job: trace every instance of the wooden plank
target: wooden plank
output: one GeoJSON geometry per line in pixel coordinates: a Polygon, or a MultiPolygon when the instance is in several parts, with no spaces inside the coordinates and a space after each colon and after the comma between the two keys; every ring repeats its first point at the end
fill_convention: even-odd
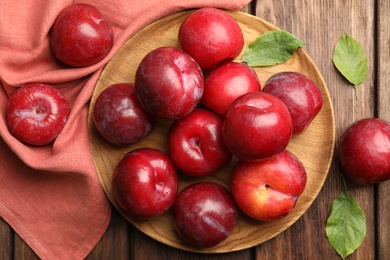
{"type": "MultiPolygon", "coordinates": [[[[389,28],[390,20],[390,2],[387,0],[380,0],[377,4],[378,25],[377,32],[378,39],[377,52],[377,72],[378,104],[377,108],[378,112],[377,117],[390,121],[390,98],[389,100],[390,92],[390,54],[389,50],[390,40],[390,32],[389,28]]],[[[390,205],[389,201],[390,195],[390,181],[388,181],[377,185],[377,212],[376,210],[377,218],[377,223],[378,259],[390,259],[390,250],[389,246],[390,242],[390,205]]]]}
{"type": "Polygon", "coordinates": [[[38,260],[39,258],[35,253],[27,244],[18,234],[14,232],[13,252],[13,259],[23,259],[34,260],[38,260]]]}
{"type": "Polygon", "coordinates": [[[253,253],[253,249],[248,249],[230,253],[224,254],[210,254],[196,253],[183,250],[178,250],[159,242],[156,240],[149,237],[143,233],[138,230],[134,229],[133,232],[134,239],[133,242],[133,248],[132,255],[129,259],[144,259],[179,260],[183,259],[190,260],[200,259],[215,260],[240,259],[254,259],[253,253]]]}
{"type": "Polygon", "coordinates": [[[12,258],[12,248],[13,244],[12,242],[13,236],[13,232],[10,226],[1,218],[0,219],[0,259],[9,260],[13,259],[12,258]]]}
{"type": "Polygon", "coordinates": [[[114,207],[112,207],[112,215],[110,223],[106,231],[100,240],[91,252],[84,260],[101,259],[126,259],[130,256],[131,252],[131,238],[132,228],[128,221],[124,219],[114,207]]]}
{"type": "MultiPolygon", "coordinates": [[[[294,34],[307,43],[305,50],[313,60],[322,74],[328,86],[333,102],[336,126],[336,141],[338,141],[340,136],[347,126],[357,119],[374,116],[374,30],[374,1],[323,1],[319,0],[307,1],[297,1],[291,0],[283,1],[283,4],[270,0],[258,0],[256,6],[256,14],[281,28],[294,34]],[[336,70],[332,62],[333,49],[337,41],[345,32],[361,42],[365,49],[369,58],[370,73],[367,79],[359,88],[360,100],[355,98],[353,88],[336,70]]],[[[342,172],[338,163],[337,150],[338,146],[336,142],[335,153],[334,159],[326,182],[317,198],[304,216],[289,229],[272,240],[257,247],[257,259],[268,259],[272,258],[285,259],[337,259],[338,255],[328,242],[325,232],[325,225],[332,202],[343,190],[343,182],[340,176],[342,172]]],[[[375,242],[374,191],[373,186],[363,187],[356,184],[347,179],[347,186],[352,195],[362,207],[367,219],[367,234],[362,246],[348,259],[373,259],[375,255],[375,242]]]]}
{"type": "Polygon", "coordinates": [[[253,1],[251,2],[239,10],[242,12],[244,12],[250,14],[255,15],[255,13],[256,1],[253,1]]]}

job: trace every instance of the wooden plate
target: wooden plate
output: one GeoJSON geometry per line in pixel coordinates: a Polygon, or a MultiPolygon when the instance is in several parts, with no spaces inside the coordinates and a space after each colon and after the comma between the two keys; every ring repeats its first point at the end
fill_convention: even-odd
{"type": "MultiPolygon", "coordinates": [[[[287,149],[300,158],[308,173],[308,181],[304,192],[299,199],[295,208],[287,217],[273,222],[265,223],[250,218],[240,213],[236,227],[228,238],[220,244],[212,248],[204,249],[197,249],[185,243],[176,233],[174,229],[171,210],[155,220],[138,220],[127,215],[119,207],[113,198],[111,184],[111,179],[114,168],[125,153],[138,147],[151,147],[160,149],[166,152],[166,136],[171,122],[164,120],[158,121],[155,129],[151,135],[135,145],[122,147],[112,145],[99,136],[93,125],[91,118],[91,111],[97,97],[103,89],[112,84],[126,82],[134,82],[135,72],[140,61],[148,52],[158,47],[166,45],[177,46],[177,34],[180,24],[191,11],[185,11],[165,17],[149,25],[128,40],[103,70],[95,88],[90,105],[90,113],[88,118],[90,142],[93,155],[102,187],[110,201],[127,220],[137,228],[149,236],[163,243],[173,247],[190,251],[206,253],[216,253],[229,252],[249,248],[257,245],[277,235],[285,230],[301,217],[315,199],[322,187],[328,173],[333,153],[335,137],[334,115],[329,93],[322,77],[316,67],[303,49],[298,49],[291,60],[281,65],[255,68],[262,85],[272,75],[278,72],[289,70],[300,72],[308,76],[317,83],[321,90],[324,98],[323,108],[305,132],[298,136],[293,137],[287,149]]],[[[271,24],[259,18],[240,12],[228,12],[240,25],[244,33],[246,45],[241,55],[249,44],[264,32],[279,29],[271,24]]],[[[229,189],[230,172],[236,161],[234,158],[229,165],[211,176],[200,179],[193,179],[180,174],[180,190],[191,183],[207,180],[219,183],[229,189]]]]}

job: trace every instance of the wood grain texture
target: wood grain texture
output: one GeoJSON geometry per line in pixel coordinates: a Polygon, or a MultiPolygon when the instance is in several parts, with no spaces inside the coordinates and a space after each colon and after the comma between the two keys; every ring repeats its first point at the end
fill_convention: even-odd
{"type": "Polygon", "coordinates": [[[113,208],[111,220],[108,228],[101,240],[97,244],[92,252],[87,256],[85,260],[98,259],[121,259],[117,256],[130,256],[132,252],[132,242],[131,238],[132,230],[133,229],[128,221],[124,220],[122,216],[113,208]]]}
{"type": "MultiPolygon", "coordinates": [[[[328,91],[322,77],[311,60],[302,49],[298,49],[290,61],[275,66],[254,68],[263,85],[269,77],[278,72],[291,70],[300,72],[308,76],[317,83],[322,92],[324,100],[323,108],[303,134],[293,136],[287,149],[296,155],[303,163],[308,173],[308,181],[304,192],[299,199],[295,209],[285,218],[267,223],[256,221],[240,214],[235,228],[230,236],[219,245],[209,249],[198,249],[190,246],[182,240],[174,229],[171,212],[152,220],[139,220],[128,215],[120,209],[113,198],[111,184],[111,177],[117,163],[128,151],[141,147],[152,147],[166,152],[166,138],[171,122],[166,120],[158,120],[155,128],[152,134],[143,140],[133,145],[120,147],[107,143],[95,130],[91,116],[95,100],[104,89],[110,85],[122,82],[134,82],[135,72],[139,63],[146,54],[156,48],[166,45],[177,46],[177,34],[181,23],[191,12],[182,12],[164,18],[145,28],[131,38],[126,43],[106,66],[100,76],[91,100],[89,122],[91,148],[102,185],[108,197],[113,204],[133,225],[146,234],[163,243],[184,250],[207,253],[222,253],[240,250],[252,247],[269,239],[282,232],[292,224],[305,212],[317,195],[325,181],[333,154],[334,138],[334,123],[333,110],[328,91]]],[[[229,12],[242,28],[246,44],[244,49],[264,32],[277,29],[272,25],[258,18],[239,12],[229,12]]],[[[230,174],[237,160],[233,160],[227,167],[201,180],[217,182],[230,189],[230,174]]],[[[180,177],[180,189],[192,183],[200,181],[199,178],[189,178],[181,173],[180,177]]]]}
{"type": "MultiPolygon", "coordinates": [[[[146,235],[142,232],[134,228],[133,233],[136,238],[133,244],[133,250],[130,259],[140,259],[177,260],[203,260],[222,260],[226,259],[227,254],[210,254],[196,253],[184,250],[173,249],[173,248],[158,241],[146,235]]],[[[252,250],[248,249],[246,250],[236,251],[228,254],[228,257],[232,259],[253,259],[254,255],[252,250]]]]}
{"type": "Polygon", "coordinates": [[[17,233],[14,233],[14,239],[13,244],[14,242],[13,249],[13,259],[28,260],[30,260],[39,259],[37,255],[35,253],[23,240],[17,233]]]}
{"type": "MultiPolygon", "coordinates": [[[[390,82],[390,50],[389,52],[390,40],[389,26],[390,24],[390,2],[386,0],[382,0],[378,2],[377,11],[378,26],[376,31],[378,39],[377,48],[377,70],[376,74],[377,80],[377,117],[390,121],[390,88],[389,90],[390,82]]],[[[390,259],[390,251],[389,247],[390,241],[390,181],[388,181],[377,185],[377,206],[376,210],[377,222],[376,228],[378,245],[377,246],[379,259],[390,259]]]]}
{"type": "MultiPolygon", "coordinates": [[[[338,163],[337,150],[339,137],[349,124],[360,118],[374,116],[375,105],[374,80],[375,61],[374,56],[374,1],[326,1],[316,0],[298,1],[288,0],[283,2],[268,0],[258,0],[256,6],[256,15],[273,23],[277,26],[291,32],[308,43],[305,49],[320,70],[329,89],[334,107],[336,124],[336,140],[334,160],[326,182],[316,200],[303,217],[284,233],[272,240],[257,247],[257,259],[266,259],[276,257],[280,259],[338,259],[338,255],[328,242],[325,233],[325,225],[332,202],[343,190],[342,172],[338,163]],[[368,55],[370,72],[367,79],[359,88],[360,99],[355,98],[352,85],[347,82],[335,68],[332,62],[333,48],[344,32],[362,43],[368,55]]],[[[347,179],[348,189],[362,207],[367,219],[367,234],[363,244],[349,259],[375,259],[375,219],[374,210],[375,202],[373,186],[363,187],[357,185],[347,179]]]]}
{"type": "Polygon", "coordinates": [[[13,259],[12,258],[13,242],[13,232],[9,225],[1,218],[0,219],[0,259],[9,260],[13,259]]]}

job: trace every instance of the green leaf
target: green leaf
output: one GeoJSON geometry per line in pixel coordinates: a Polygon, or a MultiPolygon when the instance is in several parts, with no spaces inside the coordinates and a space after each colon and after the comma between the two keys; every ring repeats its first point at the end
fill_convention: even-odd
{"type": "Polygon", "coordinates": [[[340,196],[333,201],[330,214],[327,220],[326,227],[326,234],[330,243],[337,252],[343,259],[355,251],[360,246],[364,239],[366,234],[366,221],[363,210],[346,189],[340,195],[340,196]]]}
{"type": "Polygon", "coordinates": [[[354,85],[355,91],[357,97],[357,88],[366,78],[368,74],[368,59],[365,52],[363,47],[358,41],[344,33],[344,34],[335,45],[333,56],[333,62],[335,66],[339,71],[348,81],[354,85]]]}
{"type": "Polygon", "coordinates": [[[285,62],[290,59],[297,48],[304,45],[305,47],[306,43],[302,41],[292,34],[282,30],[276,30],[264,33],[260,36],[253,42],[249,45],[244,54],[242,61],[246,63],[250,66],[269,66],[279,64],[285,62]]]}

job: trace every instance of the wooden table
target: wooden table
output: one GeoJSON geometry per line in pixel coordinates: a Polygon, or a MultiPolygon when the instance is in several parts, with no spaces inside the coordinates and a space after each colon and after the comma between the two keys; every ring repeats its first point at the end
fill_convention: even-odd
{"type": "MultiPolygon", "coordinates": [[[[337,156],[338,139],[347,126],[358,119],[366,117],[379,117],[390,121],[390,90],[389,86],[390,82],[390,1],[386,0],[369,1],[357,0],[332,1],[316,0],[287,0],[283,1],[259,0],[251,3],[242,10],[265,19],[280,28],[289,31],[307,43],[305,49],[322,74],[329,90],[334,108],[336,127],[336,142],[334,159],[327,179],[315,202],[298,221],[283,233],[264,243],[252,248],[232,253],[207,255],[178,250],[165,245],[150,238],[133,227],[114,208],[111,222],[105,234],[86,259],[132,259],[136,260],[151,259],[302,259],[341,259],[330,245],[325,234],[325,224],[332,202],[343,190],[343,182],[337,156]],[[353,88],[335,68],[332,62],[333,49],[337,40],[345,33],[361,42],[369,59],[369,74],[366,80],[358,89],[360,99],[356,99],[353,88]]],[[[390,259],[390,181],[381,184],[362,187],[347,179],[348,190],[361,206],[365,214],[367,222],[367,232],[364,242],[348,259],[390,259]]],[[[0,259],[38,259],[28,245],[0,218],[0,259]]]]}

